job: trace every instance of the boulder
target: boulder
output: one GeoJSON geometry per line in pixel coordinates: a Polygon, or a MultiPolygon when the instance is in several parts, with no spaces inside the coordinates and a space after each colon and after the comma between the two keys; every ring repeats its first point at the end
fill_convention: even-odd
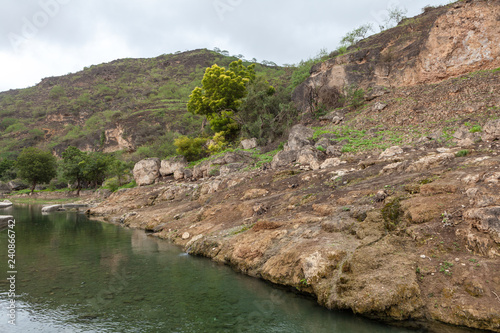
{"type": "Polygon", "coordinates": [[[175,170],[174,175],[174,179],[178,181],[184,179],[185,175],[183,169],[177,169],[179,170],[175,170]]]}
{"type": "Polygon", "coordinates": [[[0,201],[0,208],[5,208],[10,207],[14,204],[8,200],[3,200],[5,201],[0,201]]]}
{"type": "Polygon", "coordinates": [[[6,194],[11,192],[11,189],[10,188],[6,183],[0,182],[0,194],[6,194]]]}
{"type": "Polygon", "coordinates": [[[253,149],[257,147],[258,146],[256,138],[254,138],[250,139],[242,140],[240,144],[240,147],[246,150],[249,149],[253,149]]]}
{"type": "Polygon", "coordinates": [[[483,127],[483,131],[481,135],[481,139],[484,141],[489,141],[500,140],[500,119],[495,119],[497,120],[491,120],[486,123],[483,127]]]}
{"type": "Polygon", "coordinates": [[[345,119],[335,113],[331,113],[320,117],[319,120],[324,121],[328,121],[335,125],[337,125],[343,121],[345,119]]]}
{"type": "Polygon", "coordinates": [[[297,162],[302,165],[306,165],[310,166],[311,169],[316,170],[320,168],[320,166],[316,152],[313,148],[309,146],[310,147],[306,147],[299,151],[297,155],[297,162]]]}
{"type": "Polygon", "coordinates": [[[138,186],[150,185],[154,183],[160,176],[160,171],[161,163],[160,159],[156,158],[148,158],[150,159],[145,159],[138,162],[134,167],[133,172],[134,178],[138,186]]]}
{"type": "Polygon", "coordinates": [[[162,177],[172,175],[176,172],[174,171],[187,167],[188,164],[186,160],[183,156],[176,156],[166,160],[162,160],[161,163],[160,169],[159,171],[162,177]]]}
{"type": "Polygon", "coordinates": [[[18,181],[11,181],[7,183],[8,187],[13,191],[17,191],[29,188],[29,186],[22,183],[18,181]]]}
{"type": "Polygon", "coordinates": [[[192,178],[193,177],[193,173],[192,170],[188,169],[183,169],[184,175],[184,179],[186,179],[187,180],[192,178]]]}
{"type": "Polygon", "coordinates": [[[342,155],[341,147],[333,145],[329,145],[326,150],[326,154],[330,156],[339,157],[342,155]]]}
{"type": "Polygon", "coordinates": [[[297,160],[297,156],[298,152],[297,150],[285,150],[278,152],[273,158],[273,159],[271,163],[271,168],[274,169],[285,166],[289,166],[297,160]]]}
{"type": "Polygon", "coordinates": [[[323,148],[326,150],[326,148],[330,146],[330,140],[326,138],[322,138],[316,142],[315,147],[316,148],[322,147],[323,148]]]}
{"type": "Polygon", "coordinates": [[[373,105],[372,110],[375,111],[381,111],[385,109],[388,105],[384,103],[381,102],[377,102],[373,105]]]}
{"type": "Polygon", "coordinates": [[[61,210],[63,210],[63,205],[59,204],[55,204],[57,205],[44,206],[42,209],[42,213],[46,213],[55,212],[61,210]]]}
{"type": "Polygon", "coordinates": [[[310,139],[315,135],[313,130],[304,126],[304,125],[299,124],[292,127],[289,134],[288,142],[284,150],[290,151],[297,150],[305,146],[311,145],[312,143],[310,139]]]}

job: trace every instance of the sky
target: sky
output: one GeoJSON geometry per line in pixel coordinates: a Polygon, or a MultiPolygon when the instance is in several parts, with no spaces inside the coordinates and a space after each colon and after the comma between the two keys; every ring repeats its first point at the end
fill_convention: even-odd
{"type": "Polygon", "coordinates": [[[1,0],[0,9],[0,91],[33,86],[40,82],[43,78],[77,72],[85,67],[124,58],[150,58],[165,54],[202,48],[227,50],[231,55],[243,54],[246,59],[268,60],[280,64],[294,64],[314,56],[322,49],[333,51],[338,47],[342,36],[363,24],[372,23],[375,34],[390,8],[406,9],[408,18],[419,14],[426,5],[436,6],[447,4],[451,0],[359,0],[353,1],[301,0],[132,0],[1,0]]]}

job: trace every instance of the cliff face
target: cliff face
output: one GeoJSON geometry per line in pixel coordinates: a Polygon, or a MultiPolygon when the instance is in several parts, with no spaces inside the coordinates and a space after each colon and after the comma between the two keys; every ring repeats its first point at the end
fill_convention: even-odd
{"type": "Polygon", "coordinates": [[[331,107],[337,107],[336,98],[346,87],[353,86],[364,89],[369,93],[376,93],[382,88],[397,87],[440,82],[448,78],[479,70],[496,68],[500,66],[500,3],[496,1],[475,0],[458,2],[452,5],[436,8],[429,8],[421,15],[404,20],[395,28],[370,37],[349,48],[347,54],[336,56],[311,68],[311,76],[294,92],[294,99],[303,110],[307,110],[311,103],[311,98],[316,98],[315,103],[323,103],[331,107]]]}

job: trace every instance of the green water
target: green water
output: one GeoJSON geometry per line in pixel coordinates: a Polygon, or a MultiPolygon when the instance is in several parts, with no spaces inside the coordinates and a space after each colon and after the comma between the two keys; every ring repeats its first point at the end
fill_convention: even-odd
{"type": "Polygon", "coordinates": [[[9,324],[7,305],[9,301],[7,230],[0,233],[0,332],[251,332],[312,332],[316,333],[329,332],[411,332],[404,329],[385,326],[347,313],[329,311],[319,306],[313,301],[288,291],[279,290],[259,280],[235,273],[229,268],[206,259],[189,256],[167,242],[149,237],[142,231],[135,231],[89,220],[83,215],[74,213],[56,213],[42,216],[40,206],[22,206],[0,211],[0,215],[15,215],[16,255],[16,326],[9,324]]]}

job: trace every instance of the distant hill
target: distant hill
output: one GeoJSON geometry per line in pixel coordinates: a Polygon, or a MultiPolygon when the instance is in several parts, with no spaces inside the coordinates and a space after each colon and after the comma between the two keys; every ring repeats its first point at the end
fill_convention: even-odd
{"type": "MultiPolygon", "coordinates": [[[[164,156],[174,153],[173,138],[177,135],[196,135],[201,129],[203,118],[186,112],[186,103],[193,88],[200,85],[206,68],[215,64],[226,66],[238,58],[203,49],[180,53],[164,55],[150,59],[122,59],[99,65],[93,65],[79,72],[58,77],[45,78],[36,86],[24,89],[14,90],[0,93],[0,157],[14,157],[23,147],[34,146],[53,150],[58,154],[71,145],[87,151],[101,151],[108,152],[123,151],[131,154],[132,159],[154,156],[164,156]]],[[[283,68],[257,64],[257,73],[264,75],[271,81],[286,75],[283,68]]]]}

